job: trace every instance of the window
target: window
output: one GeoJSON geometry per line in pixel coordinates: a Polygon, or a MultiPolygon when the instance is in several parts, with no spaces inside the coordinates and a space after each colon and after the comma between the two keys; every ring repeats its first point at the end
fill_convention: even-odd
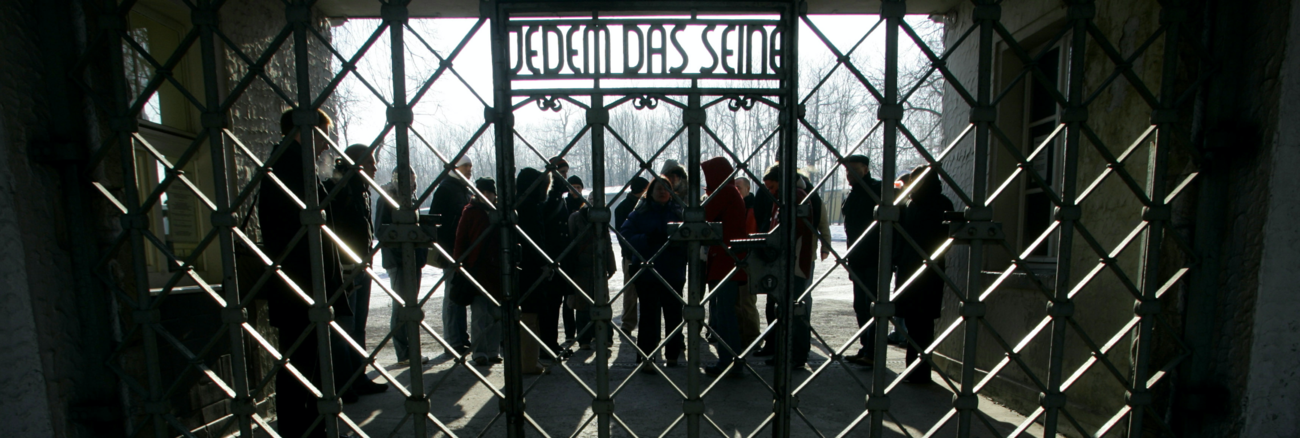
{"type": "MultiPolygon", "coordinates": [[[[1031,74],[1025,82],[1023,153],[1027,157],[1046,141],[1059,124],[1059,113],[1057,104],[1050,91],[1064,89],[1063,72],[1069,70],[1062,65],[1068,57],[1062,56],[1065,51],[1059,43],[1044,52],[1038,63],[1044,75],[1053,82],[1047,83],[1031,74]]],[[[1053,222],[1052,213],[1054,206],[1047,191],[1027,174],[1022,180],[1023,187],[1020,205],[1021,250],[1027,249],[1053,222]]],[[[1031,167],[1047,184],[1055,192],[1060,186],[1060,159],[1063,137],[1059,135],[1030,160],[1031,167]]],[[[1029,256],[1030,261],[1050,262],[1057,254],[1057,240],[1053,236],[1035,249],[1029,256]]]]}
{"type": "MultiPolygon", "coordinates": [[[[179,47],[182,38],[189,31],[187,10],[175,5],[154,0],[144,0],[131,9],[127,34],[138,48],[124,41],[124,68],[131,99],[136,100],[156,74],[156,67],[137,49],[142,49],[155,63],[164,64],[179,47]]],[[[139,135],[168,160],[175,163],[193,143],[197,134],[197,110],[174,83],[165,81],[147,99],[138,117],[140,123],[139,135]]],[[[173,182],[160,195],[149,212],[151,230],[171,253],[182,259],[192,255],[206,233],[210,211],[186,185],[180,182],[173,182]]],[[[141,197],[149,196],[167,176],[167,168],[141,145],[136,144],[137,177],[141,197]]],[[[173,77],[192,95],[202,96],[204,90],[196,54],[198,46],[193,46],[172,70],[173,77]]],[[[183,168],[185,176],[207,196],[212,195],[210,154],[204,144],[183,168]]],[[[161,250],[153,249],[146,253],[150,269],[150,287],[161,287],[174,274],[175,266],[161,250]]],[[[218,249],[212,244],[194,262],[195,273],[211,282],[220,279],[219,272],[207,273],[209,258],[216,257],[218,249]]],[[[180,286],[192,285],[192,280],[183,277],[180,286]]]]}

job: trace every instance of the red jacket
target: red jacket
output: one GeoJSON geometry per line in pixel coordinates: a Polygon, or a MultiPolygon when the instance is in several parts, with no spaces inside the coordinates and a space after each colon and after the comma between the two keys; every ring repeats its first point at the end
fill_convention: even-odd
{"type": "MultiPolygon", "coordinates": [[[[797,225],[796,230],[796,238],[798,242],[798,255],[797,266],[802,273],[801,277],[810,279],[816,240],[814,227],[810,224],[812,218],[796,218],[797,225]]],[[[775,229],[779,224],[780,210],[775,202],[772,211],[771,228],[775,229]]],[[[796,188],[796,203],[802,203],[807,196],[807,192],[796,188]]],[[[779,198],[779,193],[773,193],[773,195],[779,198]]]]}
{"type": "MultiPolygon", "coordinates": [[[[705,220],[709,222],[722,222],[723,238],[728,241],[747,238],[749,233],[749,221],[743,197],[731,181],[722,184],[732,172],[733,168],[725,158],[717,157],[701,163],[701,168],[704,174],[706,185],[706,194],[714,197],[705,206],[705,220]]],[[[735,261],[720,244],[708,248],[706,281],[721,281],[735,266],[735,261]]],[[[739,271],[733,277],[733,281],[742,282],[748,279],[744,271],[739,271]]],[[[744,253],[735,253],[738,259],[744,257],[744,253]]]]}
{"type": "Polygon", "coordinates": [[[476,201],[472,201],[464,207],[456,229],[453,257],[458,259],[469,253],[463,260],[465,268],[484,288],[493,298],[500,300],[505,298],[501,287],[499,230],[494,230],[476,246],[470,248],[490,227],[489,209],[485,205],[476,201]]]}

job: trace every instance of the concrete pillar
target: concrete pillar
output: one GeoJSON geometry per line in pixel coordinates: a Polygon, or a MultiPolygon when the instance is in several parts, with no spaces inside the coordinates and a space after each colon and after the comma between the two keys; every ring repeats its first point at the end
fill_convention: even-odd
{"type": "Polygon", "coordinates": [[[1292,437],[1300,435],[1300,350],[1300,286],[1300,200],[1300,179],[1295,172],[1300,166],[1300,102],[1300,7],[1292,7],[1280,77],[1281,94],[1279,100],[1277,134],[1271,143],[1272,153],[1266,211],[1258,290],[1253,321],[1248,384],[1243,398],[1245,418],[1242,436],[1257,437],[1292,437]]]}
{"type": "Polygon", "coordinates": [[[13,153],[13,144],[3,121],[0,117],[0,169],[6,169],[0,172],[0,249],[0,285],[0,329],[0,368],[0,421],[12,436],[48,437],[54,435],[43,366],[40,358],[36,324],[32,306],[30,284],[27,273],[27,258],[19,222],[19,211],[13,195],[16,190],[13,172],[8,171],[13,153]]]}

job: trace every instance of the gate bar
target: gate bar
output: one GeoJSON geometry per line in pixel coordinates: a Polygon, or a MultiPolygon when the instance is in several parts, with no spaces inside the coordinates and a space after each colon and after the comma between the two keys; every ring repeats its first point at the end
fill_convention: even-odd
{"type": "MultiPolygon", "coordinates": [[[[293,10],[297,8],[310,9],[314,0],[299,0],[287,6],[286,19],[293,28],[293,51],[295,66],[297,104],[296,115],[309,113],[312,117],[294,116],[302,152],[299,158],[303,171],[302,200],[306,206],[304,212],[321,212],[317,175],[315,171],[316,127],[320,122],[315,113],[317,107],[313,105],[310,73],[311,69],[308,39],[310,20],[296,17],[293,10]]],[[[330,307],[324,279],[323,244],[320,225],[307,226],[305,238],[309,247],[309,261],[312,277],[310,285],[314,302],[310,314],[315,315],[330,315],[330,307]]],[[[330,345],[330,317],[327,321],[314,320],[320,373],[321,378],[316,383],[323,397],[318,400],[318,407],[326,403],[340,403],[333,381],[333,367],[330,345]]],[[[338,437],[339,433],[336,413],[326,414],[318,411],[318,422],[323,418],[327,436],[338,437]]]]}
{"type": "Polygon", "coordinates": [[[874,345],[871,393],[867,401],[867,407],[870,414],[870,437],[884,437],[884,420],[890,408],[888,390],[888,329],[893,312],[889,290],[892,274],[892,264],[894,223],[898,218],[899,207],[894,202],[894,188],[892,181],[896,176],[897,143],[903,109],[899,102],[898,72],[899,56],[899,29],[907,8],[903,0],[882,2],[881,16],[885,22],[885,46],[883,98],[880,102],[878,119],[883,123],[880,196],[875,219],[879,225],[878,269],[875,299],[875,306],[871,312],[874,319],[874,335],[871,341],[874,345]]]}
{"type": "Polygon", "coordinates": [[[207,109],[202,118],[204,128],[208,136],[208,146],[211,154],[216,208],[215,214],[229,219],[229,223],[213,225],[219,227],[218,238],[221,252],[222,284],[226,305],[223,318],[229,337],[232,375],[235,397],[231,402],[231,411],[235,417],[241,436],[253,436],[251,416],[256,415],[256,403],[250,395],[244,332],[241,322],[246,320],[237,274],[233,228],[237,224],[238,206],[231,204],[230,195],[229,171],[226,166],[230,159],[222,129],[228,113],[222,110],[220,93],[218,93],[219,75],[216,59],[218,53],[214,33],[217,23],[212,0],[201,0],[195,14],[210,16],[212,20],[194,24],[200,32],[204,94],[207,109]]]}
{"type": "MultiPolygon", "coordinates": [[[[1073,239],[1078,215],[1071,212],[1078,212],[1077,174],[1083,121],[1067,118],[1061,122],[1066,125],[1059,196],[1061,203],[1057,208],[1056,220],[1060,223],[1056,258],[1057,268],[1053,298],[1049,303],[1049,309],[1069,307],[1070,300],[1073,239]]],[[[1060,425],[1059,415],[1066,399],[1061,389],[1064,372],[1064,357],[1066,350],[1066,330],[1069,325],[1065,315],[1052,315],[1047,384],[1047,391],[1040,400],[1044,414],[1043,422],[1044,436],[1056,436],[1060,425]]],[[[1069,55],[1068,87],[1066,107],[1059,110],[1063,114],[1071,112],[1086,112],[1083,84],[1085,69],[1085,54],[1090,17],[1077,13],[1071,13],[1073,19],[1069,55]]],[[[1071,12],[1094,7],[1092,0],[1071,4],[1071,12]]]]}
{"type": "Polygon", "coordinates": [[[799,25],[798,17],[806,6],[806,2],[794,0],[786,4],[782,12],[782,21],[785,27],[782,37],[783,58],[780,63],[786,76],[780,86],[787,91],[779,96],[780,112],[779,116],[780,136],[781,189],[779,195],[781,233],[784,249],[781,262],[783,268],[780,288],[784,292],[779,296],[776,359],[773,386],[775,393],[772,437],[782,438],[790,436],[794,398],[792,381],[791,346],[793,338],[794,310],[795,296],[801,292],[794,290],[794,272],[799,262],[793,257],[797,234],[796,207],[799,203],[796,196],[798,129],[798,50],[797,36],[799,25]]]}
{"type": "Polygon", "coordinates": [[[500,401],[500,408],[506,415],[506,436],[513,438],[523,438],[526,424],[521,360],[519,352],[521,343],[520,320],[520,294],[516,287],[517,277],[513,268],[514,231],[517,221],[517,215],[511,206],[515,205],[516,184],[514,172],[514,123],[510,89],[509,72],[509,36],[506,24],[508,14],[503,11],[503,6],[495,0],[491,0],[483,4],[483,13],[489,15],[493,73],[493,107],[486,110],[485,115],[494,126],[495,144],[496,149],[498,205],[503,207],[498,215],[500,238],[502,290],[506,293],[502,316],[503,336],[505,343],[504,380],[505,398],[500,401]]]}
{"type": "MultiPolygon", "coordinates": [[[[976,127],[974,142],[972,178],[970,194],[971,202],[964,211],[964,219],[969,222],[987,222],[991,220],[991,209],[987,204],[987,188],[988,156],[993,120],[983,115],[994,112],[992,86],[994,32],[1001,14],[1000,0],[976,0],[974,17],[979,30],[976,103],[970,110],[971,121],[976,127]]],[[[976,377],[976,361],[978,349],[979,323],[982,316],[979,292],[984,289],[982,276],[984,241],[972,239],[967,248],[966,285],[961,305],[964,334],[960,379],[960,391],[954,399],[954,406],[958,414],[958,436],[967,437],[972,435],[972,419],[978,409],[978,396],[974,391],[978,381],[976,377]]]]}
{"type": "MultiPolygon", "coordinates": [[[[109,42],[108,50],[113,97],[116,107],[113,113],[114,122],[112,126],[119,150],[122,169],[123,201],[129,211],[121,218],[130,242],[136,306],[132,320],[140,327],[144,351],[148,394],[141,394],[146,398],[145,411],[152,421],[154,437],[163,438],[166,434],[167,426],[162,413],[149,407],[164,407],[157,336],[154,328],[148,322],[154,300],[149,292],[146,251],[144,232],[147,212],[141,209],[133,136],[138,129],[136,116],[131,109],[125,72],[124,34],[105,29],[109,42]]],[[[115,20],[125,20],[126,9],[120,10],[115,0],[105,0],[103,7],[105,17],[115,20]]],[[[128,431],[138,435],[138,429],[128,431]]]]}
{"type": "Polygon", "coordinates": [[[1145,414],[1150,409],[1151,397],[1148,380],[1153,352],[1155,319],[1159,317],[1159,303],[1157,293],[1161,285],[1159,276],[1164,233],[1169,218],[1166,179],[1170,150],[1173,146],[1172,134],[1179,94],[1177,90],[1180,24],[1186,14],[1182,1],[1162,1],[1161,22],[1167,26],[1161,75],[1160,107],[1152,109],[1151,123],[1158,126],[1147,176],[1149,206],[1144,210],[1143,219],[1148,224],[1144,240],[1139,284],[1143,297],[1135,304],[1135,313],[1141,318],[1136,341],[1132,385],[1125,399],[1127,405],[1131,407],[1128,436],[1141,436],[1145,414]]]}

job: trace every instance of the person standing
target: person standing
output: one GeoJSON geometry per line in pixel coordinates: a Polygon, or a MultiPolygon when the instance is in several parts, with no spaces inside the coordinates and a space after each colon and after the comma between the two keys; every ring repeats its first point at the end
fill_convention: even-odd
{"type": "Polygon", "coordinates": [[[472,289],[474,297],[470,306],[470,354],[476,366],[486,366],[503,362],[499,352],[502,332],[500,303],[504,300],[501,282],[500,231],[491,229],[490,216],[496,201],[496,188],[494,179],[484,177],[475,181],[475,187],[484,197],[475,197],[464,208],[458,224],[453,256],[462,262],[465,271],[486,291],[487,295],[483,294],[463,276],[458,288],[472,289]]]}
{"type": "MultiPolygon", "coordinates": [[[[843,160],[849,185],[851,189],[842,206],[847,243],[851,247],[858,246],[846,256],[853,281],[853,306],[858,326],[863,326],[871,319],[872,291],[876,289],[878,282],[879,230],[867,231],[874,219],[874,213],[877,203],[870,193],[880,194],[880,181],[871,177],[869,159],[862,155],[850,155],[843,160]]],[[[850,362],[869,367],[874,366],[874,332],[881,324],[876,323],[864,333],[859,340],[861,347],[856,355],[845,358],[850,362]]]]}
{"type": "MultiPolygon", "coordinates": [[[[405,285],[404,260],[400,246],[392,246],[381,248],[382,266],[388,274],[393,289],[398,292],[410,286],[418,290],[421,284],[405,285]]],[[[392,334],[392,340],[399,366],[409,365],[409,340],[404,322],[399,318],[401,305],[394,299],[390,316],[390,330],[392,334]]],[[[376,225],[380,230],[393,223],[392,219],[394,208],[386,202],[379,202],[376,209],[376,225]]],[[[395,168],[391,181],[381,187],[392,199],[399,199],[400,193],[397,185],[398,173],[395,168]]],[[[415,259],[415,268],[418,272],[427,264],[428,248],[417,246],[414,251],[415,259]]],[[[415,173],[412,169],[410,187],[406,188],[408,194],[413,194],[418,185],[415,173]]],[[[429,358],[421,356],[421,364],[428,362],[429,358]]]]}
{"type": "MultiPolygon", "coordinates": [[[[448,254],[452,253],[456,237],[456,232],[462,212],[471,199],[468,184],[473,173],[473,164],[468,156],[462,156],[456,163],[454,174],[449,173],[434,192],[430,207],[430,214],[439,215],[437,235],[438,245],[448,254]]],[[[445,279],[441,313],[444,339],[457,351],[447,351],[448,356],[459,356],[468,351],[470,343],[467,324],[467,308],[454,302],[451,298],[454,293],[456,272],[450,268],[454,262],[435,254],[435,259],[443,270],[445,279]]]]}
{"type": "MultiPolygon", "coordinates": [[[[565,195],[565,203],[567,211],[570,212],[570,219],[569,223],[571,224],[571,215],[583,207],[585,203],[582,193],[584,186],[582,181],[576,174],[567,178],[568,185],[572,187],[565,195]]],[[[573,341],[575,337],[575,330],[580,330],[583,326],[575,320],[575,309],[572,302],[572,292],[564,300],[561,310],[561,315],[565,333],[565,342],[573,341]]],[[[574,235],[571,230],[569,235],[574,235]]],[[[571,256],[569,261],[573,261],[571,256]]],[[[570,265],[566,265],[567,270],[570,265]]]]}
{"type": "Polygon", "coordinates": [[[824,202],[818,191],[812,190],[813,184],[810,178],[806,175],[800,174],[801,189],[809,192],[811,206],[814,219],[812,222],[817,232],[817,243],[819,259],[824,260],[831,254],[831,244],[832,244],[827,210],[824,202]]]}
{"type": "Polygon", "coordinates": [[[662,177],[667,179],[671,185],[677,201],[684,202],[688,193],[688,175],[685,169],[681,166],[677,160],[671,159],[667,159],[661,170],[662,177]]]}
{"type": "MultiPolygon", "coordinates": [[[[594,227],[588,228],[591,224],[589,217],[590,208],[584,204],[582,208],[571,213],[569,221],[569,233],[578,244],[573,250],[574,255],[568,271],[577,285],[582,288],[582,293],[572,293],[566,297],[566,307],[573,309],[576,313],[573,328],[578,331],[576,338],[581,350],[591,350],[597,329],[596,325],[588,326],[591,321],[590,309],[593,303],[587,299],[594,298],[594,292],[597,282],[606,282],[617,270],[611,243],[606,232],[603,236],[596,232],[594,227]],[[603,246],[605,251],[604,272],[596,272],[594,268],[596,244],[603,246]]],[[[608,324],[603,328],[612,343],[612,328],[608,324]]],[[[598,345],[597,348],[608,348],[613,345],[598,345]]]]}
{"type": "MultiPolygon", "coordinates": [[[[371,266],[370,245],[373,238],[369,186],[361,175],[353,175],[345,181],[343,177],[354,168],[341,159],[336,162],[334,176],[323,184],[327,191],[338,191],[333,202],[333,230],[353,254],[360,258],[359,263],[342,263],[344,282],[350,282],[350,293],[346,296],[352,315],[337,316],[336,320],[361,348],[366,349],[365,329],[370,297],[371,277],[364,271],[371,266]]],[[[366,368],[366,357],[354,350],[340,338],[334,345],[333,355],[336,363],[335,383],[341,387],[359,369],[366,368]]],[[[366,145],[355,144],[348,147],[343,153],[354,163],[358,172],[372,179],[375,173],[375,162],[366,145]]],[[[379,393],[387,390],[388,385],[376,383],[363,376],[344,394],[345,401],[354,401],[358,396],[379,393]]],[[[350,262],[352,258],[340,258],[350,262]]]]}
{"type": "MultiPolygon", "coordinates": [[[[638,323],[637,291],[636,286],[632,279],[636,273],[634,268],[635,252],[630,244],[620,242],[624,283],[623,292],[623,310],[620,327],[622,331],[630,335],[637,327],[638,323]]],[[[614,213],[614,229],[618,230],[644,196],[649,183],[646,179],[635,175],[629,183],[630,189],[629,193],[617,206],[614,213]]]]}
{"type": "MultiPolygon", "coordinates": [[[[321,183],[333,170],[333,160],[320,164],[328,147],[327,140],[321,132],[329,129],[332,120],[318,108],[314,113],[318,123],[310,133],[300,132],[286,144],[284,153],[268,165],[275,178],[264,178],[260,183],[257,206],[264,251],[272,258],[284,257],[279,269],[294,286],[278,281],[267,282],[261,294],[268,302],[269,323],[279,330],[279,349],[312,385],[321,385],[320,354],[314,333],[308,333],[312,323],[308,312],[313,308],[297,291],[301,291],[314,299],[312,257],[308,239],[294,239],[306,225],[302,221],[304,211],[298,204],[310,190],[316,190],[320,200],[326,200],[328,193],[321,183]],[[313,149],[308,149],[300,142],[307,134],[312,136],[313,149]],[[303,158],[312,158],[316,168],[304,168],[303,158]],[[289,347],[303,337],[307,338],[291,351],[289,347]]],[[[325,421],[312,426],[319,414],[317,396],[301,382],[286,366],[277,371],[275,387],[279,435],[325,437],[325,421]]],[[[344,286],[336,247],[326,238],[322,238],[321,260],[325,294],[332,294],[344,286]]],[[[282,134],[287,137],[298,127],[294,122],[295,109],[283,112],[280,122],[282,134]]],[[[347,300],[339,299],[332,306],[336,314],[351,315],[347,300]]],[[[333,218],[332,204],[320,205],[327,226],[334,226],[327,221],[333,218]]],[[[326,415],[326,421],[336,421],[335,417],[326,415]]]]}
{"type": "MultiPolygon", "coordinates": [[[[563,195],[567,193],[566,180],[569,169],[568,162],[559,156],[551,159],[555,172],[548,175],[551,181],[542,213],[544,227],[540,235],[530,235],[562,269],[570,265],[569,259],[560,257],[571,241],[568,229],[569,210],[563,195]]],[[[546,292],[544,304],[546,308],[539,314],[538,321],[541,330],[538,334],[547,348],[557,355],[561,354],[558,340],[564,297],[573,292],[571,285],[562,276],[552,274],[543,286],[546,292]]]]}
{"type": "MultiPolygon", "coordinates": [[[[703,369],[709,376],[720,376],[734,360],[734,353],[740,353],[743,349],[736,310],[739,286],[747,283],[747,276],[743,270],[735,272],[729,280],[721,281],[736,268],[736,260],[744,257],[743,253],[736,254],[734,260],[725,245],[732,240],[741,239],[748,237],[747,216],[743,198],[733,183],[728,180],[734,170],[725,158],[717,157],[701,162],[701,169],[704,174],[709,201],[704,207],[706,222],[721,222],[723,245],[710,245],[707,250],[705,279],[712,293],[710,304],[710,325],[721,342],[717,346],[718,363],[703,369]]],[[[738,368],[731,375],[738,377],[743,375],[738,368]]]]}
{"type": "MultiPolygon", "coordinates": [[[[742,348],[746,347],[761,335],[759,315],[756,304],[756,295],[751,292],[747,284],[738,285],[736,309],[737,319],[742,348]]],[[[735,180],[735,186],[741,195],[744,202],[746,215],[746,233],[751,234],[757,232],[755,214],[752,206],[754,197],[750,179],[738,176],[735,180]]]]}
{"type": "MultiPolygon", "coordinates": [[[[811,347],[810,318],[813,300],[811,293],[798,300],[807,287],[812,274],[816,233],[815,229],[807,217],[797,217],[793,228],[795,235],[795,245],[794,252],[788,255],[796,259],[790,292],[796,296],[795,307],[789,314],[793,314],[791,354],[790,358],[792,366],[797,369],[805,367],[811,347]]],[[[782,169],[779,164],[769,169],[764,175],[764,185],[774,196],[779,196],[782,188],[780,182],[782,169]]],[[[771,216],[772,218],[771,229],[776,230],[780,224],[780,207],[774,205],[771,216]]],[[[808,194],[796,186],[794,200],[796,204],[802,203],[808,194]]],[[[776,358],[766,360],[767,365],[775,365],[776,358]]]]}
{"type": "MultiPolygon", "coordinates": [[[[660,337],[660,316],[668,338],[664,349],[667,366],[677,366],[678,357],[684,349],[683,336],[676,328],[682,321],[682,304],[681,291],[685,282],[686,260],[685,251],[678,247],[668,247],[653,260],[653,268],[658,275],[643,274],[636,280],[640,311],[638,336],[636,344],[640,352],[637,357],[638,364],[659,345],[660,337]]],[[[639,204],[620,227],[620,232],[632,245],[635,251],[634,262],[638,264],[645,263],[668,242],[668,222],[681,222],[683,208],[673,199],[671,185],[666,178],[657,178],[651,185],[649,198],[639,204]]],[[[645,372],[654,372],[654,367],[647,367],[645,372]]],[[[647,359],[654,362],[654,356],[647,359]]]]}
{"type": "MultiPolygon", "coordinates": [[[[900,285],[905,283],[919,270],[921,275],[913,280],[896,300],[898,315],[905,320],[905,332],[916,345],[926,349],[934,340],[934,324],[941,312],[944,284],[942,278],[926,267],[928,254],[919,253],[910,244],[902,244],[897,261],[900,285]]],[[[945,214],[954,210],[954,205],[942,192],[942,186],[933,172],[927,172],[927,167],[918,167],[911,172],[910,183],[913,187],[901,219],[901,228],[925,251],[931,253],[940,247],[949,237],[948,227],[943,223],[945,214]]],[[[932,383],[930,363],[924,361],[903,379],[909,383],[932,383]]],[[[913,343],[907,343],[906,361],[911,364],[919,355],[913,343]]],[[[933,261],[941,272],[946,268],[943,255],[933,261]]]]}
{"type": "MultiPolygon", "coordinates": [[[[521,255],[517,263],[519,280],[515,293],[521,294],[522,299],[518,304],[520,308],[520,323],[528,329],[520,328],[520,356],[523,374],[532,375],[548,372],[547,368],[539,363],[539,344],[527,331],[542,335],[539,323],[540,314],[550,308],[546,294],[549,292],[543,283],[553,274],[546,269],[549,264],[546,256],[540,252],[536,246],[523,242],[516,242],[514,252],[521,255]]],[[[545,233],[546,222],[543,215],[551,179],[541,172],[532,168],[523,168],[516,177],[518,227],[532,239],[537,239],[545,233]]],[[[552,337],[556,333],[552,330],[552,337]]]]}
{"type": "Polygon", "coordinates": [[[565,196],[566,205],[571,212],[575,212],[582,208],[586,202],[582,193],[585,187],[581,178],[576,175],[567,177],[567,182],[572,188],[565,196]]]}

